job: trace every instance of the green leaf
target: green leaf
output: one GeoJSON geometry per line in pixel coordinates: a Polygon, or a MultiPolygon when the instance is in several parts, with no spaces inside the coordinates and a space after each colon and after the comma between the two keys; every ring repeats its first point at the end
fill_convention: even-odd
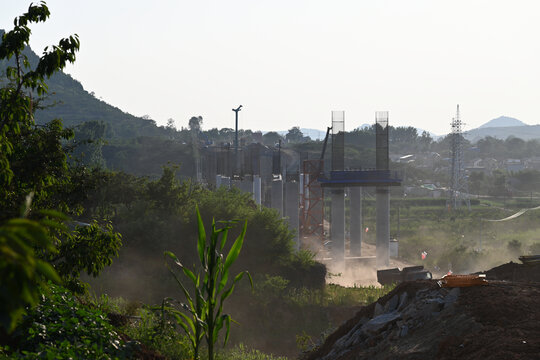
{"type": "Polygon", "coordinates": [[[206,235],[203,222],[200,213],[198,206],[196,206],[197,219],[198,229],[198,237],[197,248],[200,260],[203,267],[207,266],[206,265],[204,254],[204,252],[206,244],[206,235]]]}
{"type": "Polygon", "coordinates": [[[224,270],[228,270],[230,267],[232,265],[239,255],[242,247],[245,235],[247,228],[247,220],[244,224],[241,234],[239,235],[233,244],[227,256],[224,267],[224,270]]]}
{"type": "Polygon", "coordinates": [[[228,229],[230,228],[223,228],[222,230],[221,228],[222,234],[222,238],[221,242],[220,251],[224,248],[226,243],[228,234],[228,229]]]}
{"type": "Polygon", "coordinates": [[[227,343],[229,338],[230,332],[230,328],[231,316],[227,314],[221,316],[224,318],[224,320],[226,328],[226,332],[224,340],[223,346],[226,346],[227,343]]]}
{"type": "MultiPolygon", "coordinates": [[[[193,312],[195,312],[195,309],[192,297],[190,296],[189,292],[184,285],[177,276],[175,272],[172,270],[167,262],[165,262],[166,266],[171,274],[173,275],[173,277],[177,283],[180,287],[186,298],[193,312]]],[[[177,258],[173,253],[169,251],[165,251],[163,255],[171,257],[174,259],[178,259],[177,258]]]]}

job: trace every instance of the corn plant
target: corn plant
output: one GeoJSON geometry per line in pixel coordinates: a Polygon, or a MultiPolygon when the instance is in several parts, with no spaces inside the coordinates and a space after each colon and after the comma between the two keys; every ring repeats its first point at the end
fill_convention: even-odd
{"type": "Polygon", "coordinates": [[[215,220],[212,221],[212,232],[208,242],[199,209],[197,208],[198,237],[197,250],[201,266],[193,271],[184,266],[172,252],[168,251],[164,252],[166,259],[171,259],[176,266],[187,278],[193,287],[191,294],[168,261],[166,265],[184,294],[186,302],[181,304],[182,311],[170,306],[168,302],[164,302],[161,308],[173,316],[189,337],[195,359],[199,359],[199,351],[201,342],[204,336],[208,347],[208,356],[209,360],[214,360],[214,346],[218,339],[219,332],[225,327],[226,331],[223,344],[226,345],[230,331],[231,316],[223,312],[224,301],[233,293],[236,284],[247,274],[252,287],[253,282],[250,274],[246,271],[239,272],[230,283],[229,274],[231,265],[235,262],[239,255],[242,247],[247,227],[246,221],[241,232],[232,245],[225,257],[223,253],[227,240],[228,231],[235,222],[231,221],[224,222],[224,227],[216,229],[215,220]]]}

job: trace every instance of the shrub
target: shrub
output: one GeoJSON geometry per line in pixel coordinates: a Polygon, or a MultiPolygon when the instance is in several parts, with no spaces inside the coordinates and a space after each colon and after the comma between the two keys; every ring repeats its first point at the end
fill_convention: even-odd
{"type": "Polygon", "coordinates": [[[13,334],[12,342],[16,344],[15,351],[10,354],[10,358],[35,359],[39,358],[50,359],[103,359],[130,358],[136,348],[135,344],[124,341],[117,331],[108,323],[106,314],[96,309],[91,309],[83,305],[65,288],[50,284],[50,292],[42,296],[40,304],[25,317],[22,323],[18,325],[13,334]]]}

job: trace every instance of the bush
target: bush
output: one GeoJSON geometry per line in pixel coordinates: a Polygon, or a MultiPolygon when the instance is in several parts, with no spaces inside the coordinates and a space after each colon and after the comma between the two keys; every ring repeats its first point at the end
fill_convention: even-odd
{"type": "Polygon", "coordinates": [[[12,338],[13,349],[10,358],[33,359],[103,359],[130,358],[136,349],[136,344],[124,341],[120,335],[108,321],[106,314],[96,309],[91,309],[81,304],[69,291],[62,287],[50,284],[50,292],[42,296],[40,304],[26,316],[22,322],[15,329],[12,338]]]}
{"type": "MultiPolygon", "coordinates": [[[[180,256],[187,267],[197,263],[197,223],[194,206],[198,206],[204,223],[209,225],[213,219],[243,219],[250,223],[242,250],[243,255],[233,266],[232,271],[247,269],[252,274],[266,274],[285,277],[294,286],[320,287],[324,284],[325,270],[323,265],[315,263],[309,254],[295,254],[293,247],[293,234],[276,210],[265,208],[259,209],[249,195],[234,189],[220,188],[216,190],[205,189],[194,183],[177,181],[169,170],[165,169],[162,178],[154,181],[142,179],[137,183],[129,176],[124,174],[115,174],[100,187],[92,202],[99,203],[93,210],[100,213],[100,208],[106,209],[117,231],[122,233],[123,247],[120,251],[120,258],[100,281],[103,289],[114,296],[125,296],[156,304],[169,294],[174,285],[162,268],[162,251],[167,249],[180,256]],[[128,194],[132,194],[130,199],[119,198],[118,194],[124,193],[124,183],[128,194]],[[141,261],[146,263],[145,269],[138,266],[141,261]],[[141,286],[149,283],[153,284],[151,289],[141,286]],[[119,180],[125,177],[127,182],[119,180]]],[[[239,225],[230,230],[230,236],[237,237],[241,230],[239,225]]]]}

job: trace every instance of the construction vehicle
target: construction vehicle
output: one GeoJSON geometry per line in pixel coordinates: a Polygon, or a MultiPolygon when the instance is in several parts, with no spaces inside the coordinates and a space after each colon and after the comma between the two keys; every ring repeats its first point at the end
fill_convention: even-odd
{"type": "Polygon", "coordinates": [[[386,269],[377,271],[377,281],[382,285],[387,285],[404,282],[404,281],[425,280],[432,279],[432,273],[424,268],[421,264],[420,266],[414,266],[406,267],[401,270],[398,268],[386,269]]]}

